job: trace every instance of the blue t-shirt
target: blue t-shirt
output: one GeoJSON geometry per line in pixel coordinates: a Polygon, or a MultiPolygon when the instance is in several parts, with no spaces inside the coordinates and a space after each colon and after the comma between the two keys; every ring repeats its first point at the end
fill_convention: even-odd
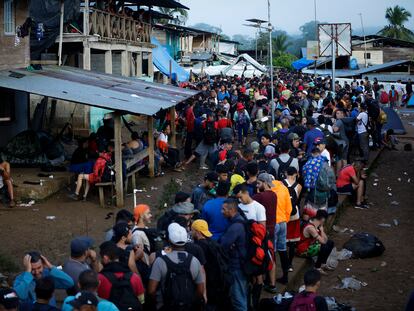
{"type": "Polygon", "coordinates": [[[311,153],[312,148],[313,150],[315,139],[318,138],[324,138],[324,136],[323,132],[318,129],[314,128],[306,132],[304,138],[304,142],[306,145],[306,152],[309,156],[311,153]]]}
{"type": "MultiPolygon", "coordinates": [[[[97,308],[98,311],[119,311],[119,310],[113,303],[103,299],[98,298],[99,300],[99,302],[97,308]]],[[[75,296],[68,296],[64,301],[62,305],[61,311],[71,311],[73,310],[73,306],[68,303],[72,301],[75,299],[75,296]]]]}
{"type": "Polygon", "coordinates": [[[217,97],[218,101],[223,101],[225,97],[231,98],[230,97],[230,93],[229,95],[228,91],[225,91],[224,93],[220,91],[217,93],[217,97]]]}
{"type": "Polygon", "coordinates": [[[226,198],[216,198],[207,201],[204,205],[201,216],[209,225],[209,231],[213,234],[212,239],[217,241],[228,227],[229,223],[228,219],[223,216],[222,212],[222,206],[226,198]]]}

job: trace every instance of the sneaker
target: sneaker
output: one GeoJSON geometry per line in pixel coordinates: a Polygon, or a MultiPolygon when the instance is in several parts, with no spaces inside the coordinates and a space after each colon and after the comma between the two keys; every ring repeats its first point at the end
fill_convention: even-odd
{"type": "Polygon", "coordinates": [[[207,166],[200,166],[200,169],[203,170],[209,170],[209,167],[207,166]]]}
{"type": "Polygon", "coordinates": [[[79,195],[75,193],[71,193],[73,194],[69,194],[68,197],[69,198],[70,198],[77,201],[78,199],[79,201],[79,195]]]}
{"type": "Polygon", "coordinates": [[[357,209],[369,209],[369,206],[365,204],[358,204],[360,205],[355,205],[354,208],[357,209]]]}
{"type": "Polygon", "coordinates": [[[293,271],[293,266],[289,266],[288,270],[289,272],[293,272],[294,270],[293,271]]]}
{"type": "Polygon", "coordinates": [[[267,292],[272,294],[276,294],[277,292],[276,286],[271,285],[269,284],[265,284],[264,286],[264,290],[267,292]]]}

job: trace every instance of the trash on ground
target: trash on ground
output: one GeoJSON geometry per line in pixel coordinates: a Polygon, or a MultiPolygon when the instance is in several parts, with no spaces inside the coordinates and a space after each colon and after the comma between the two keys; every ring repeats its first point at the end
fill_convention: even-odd
{"type": "Polygon", "coordinates": [[[391,224],[387,223],[382,223],[378,224],[378,226],[383,227],[390,228],[391,226],[391,224]]]}
{"type": "MultiPolygon", "coordinates": [[[[352,277],[348,277],[340,280],[342,284],[335,287],[333,288],[338,289],[343,289],[356,290],[360,290],[363,285],[361,284],[364,283],[352,277]]],[[[366,284],[365,282],[364,284],[366,284]]]]}
{"type": "Polygon", "coordinates": [[[392,196],[392,193],[390,192],[389,191],[388,196],[392,196]]]}
{"type": "Polygon", "coordinates": [[[341,226],[333,225],[332,228],[335,232],[340,233],[344,233],[348,231],[352,231],[352,229],[346,228],[348,227],[344,228],[339,227],[341,226]]]}
{"type": "Polygon", "coordinates": [[[402,179],[400,178],[397,179],[400,183],[402,179]]]}
{"type": "Polygon", "coordinates": [[[409,174],[407,172],[403,172],[405,173],[403,174],[407,176],[409,174]]]}
{"type": "Polygon", "coordinates": [[[397,206],[399,205],[399,202],[397,201],[393,201],[389,204],[397,206]]]}
{"type": "Polygon", "coordinates": [[[351,269],[350,268],[346,268],[346,270],[348,273],[351,269]]]}
{"type": "Polygon", "coordinates": [[[376,178],[377,178],[380,176],[376,173],[374,172],[373,171],[370,175],[376,178]]]}
{"type": "Polygon", "coordinates": [[[393,219],[393,222],[396,227],[397,225],[398,227],[399,223],[397,219],[393,219]]]}
{"type": "Polygon", "coordinates": [[[151,191],[158,190],[158,187],[151,186],[151,191]]]}
{"type": "Polygon", "coordinates": [[[410,177],[407,181],[409,184],[411,182],[411,178],[410,177]]]}
{"type": "Polygon", "coordinates": [[[39,209],[38,208],[34,208],[34,209],[31,210],[35,212],[39,211],[39,209]]]}
{"type": "Polygon", "coordinates": [[[21,203],[17,206],[24,207],[30,207],[36,203],[34,202],[36,201],[32,200],[26,203],[21,203]]]}
{"type": "Polygon", "coordinates": [[[55,220],[56,218],[56,216],[46,216],[46,219],[49,220],[55,220]]]}
{"type": "Polygon", "coordinates": [[[378,183],[373,183],[373,186],[378,186],[378,183]]]}
{"type": "Polygon", "coordinates": [[[388,264],[384,261],[382,261],[380,265],[382,267],[384,267],[388,264]]]}
{"type": "Polygon", "coordinates": [[[374,182],[378,182],[379,180],[380,179],[376,178],[375,177],[374,182]]]}

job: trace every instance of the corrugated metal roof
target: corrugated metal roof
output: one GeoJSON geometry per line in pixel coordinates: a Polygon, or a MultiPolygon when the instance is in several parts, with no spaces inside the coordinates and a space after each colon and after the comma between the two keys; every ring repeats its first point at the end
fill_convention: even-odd
{"type": "Polygon", "coordinates": [[[24,91],[31,93],[108,109],[124,111],[132,114],[153,115],[161,109],[166,109],[175,105],[197,94],[199,92],[172,86],[147,82],[134,78],[117,76],[89,71],[71,67],[44,66],[42,70],[30,71],[22,69],[7,71],[0,71],[0,87],[24,91]]]}

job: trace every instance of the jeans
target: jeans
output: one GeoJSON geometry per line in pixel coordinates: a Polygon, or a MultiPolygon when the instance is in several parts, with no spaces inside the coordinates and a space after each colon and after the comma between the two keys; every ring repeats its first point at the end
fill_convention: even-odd
{"type": "Polygon", "coordinates": [[[238,132],[238,139],[240,143],[242,142],[242,138],[245,137],[247,137],[250,125],[247,121],[246,123],[242,124],[240,124],[237,126],[238,132]]]}
{"type": "Polygon", "coordinates": [[[230,288],[231,301],[233,306],[232,310],[237,311],[247,311],[248,309],[247,303],[248,291],[248,282],[246,276],[242,270],[238,269],[231,270],[231,273],[233,278],[233,282],[230,288]]]}
{"type": "Polygon", "coordinates": [[[286,244],[287,226],[286,222],[276,223],[275,228],[274,245],[275,251],[286,251],[287,249],[286,244]]]}

